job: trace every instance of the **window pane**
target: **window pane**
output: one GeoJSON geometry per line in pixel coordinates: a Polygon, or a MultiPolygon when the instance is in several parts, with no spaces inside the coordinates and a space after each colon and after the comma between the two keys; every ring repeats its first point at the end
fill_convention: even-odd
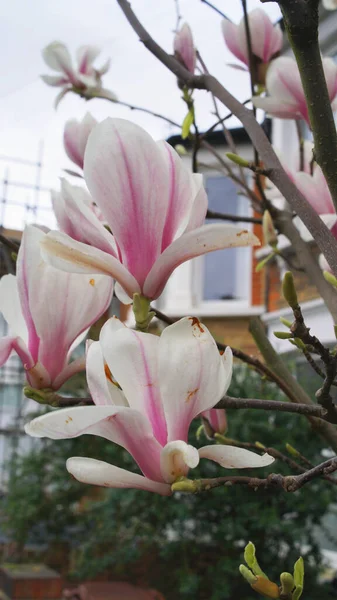
{"type": "MultiPolygon", "coordinates": [[[[203,300],[229,300],[237,298],[237,282],[236,278],[238,277],[237,268],[238,249],[234,248],[230,248],[206,254],[204,258],[203,300]]],[[[209,209],[217,212],[226,213],[234,215],[238,215],[238,200],[239,200],[235,186],[231,179],[224,177],[208,177],[205,185],[208,196],[209,209]]],[[[213,220],[209,219],[207,223],[219,223],[219,220],[213,220]]]]}

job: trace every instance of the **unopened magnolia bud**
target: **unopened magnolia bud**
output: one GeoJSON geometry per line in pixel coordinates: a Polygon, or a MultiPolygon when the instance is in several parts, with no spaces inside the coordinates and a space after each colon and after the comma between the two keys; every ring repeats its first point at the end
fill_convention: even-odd
{"type": "Polygon", "coordinates": [[[187,151],[185,147],[181,144],[178,144],[174,147],[179,156],[183,156],[187,155],[187,151]]]}
{"type": "Polygon", "coordinates": [[[256,576],[244,565],[242,563],[239,567],[239,570],[241,574],[250,585],[253,585],[257,580],[257,576],[256,576]]]}
{"type": "Polygon", "coordinates": [[[245,159],[234,153],[229,152],[227,153],[226,154],[227,158],[236,164],[243,167],[250,167],[250,165],[251,163],[245,159]]]}
{"type": "Polygon", "coordinates": [[[278,331],[274,331],[273,333],[276,338],[284,340],[287,339],[292,339],[294,335],[288,332],[278,331]]]}
{"type": "Polygon", "coordinates": [[[285,446],[286,448],[286,449],[289,453],[290,454],[295,457],[298,458],[300,457],[300,453],[292,446],[288,443],[287,442],[285,446]]]}
{"type": "Polygon", "coordinates": [[[280,317],[280,322],[286,326],[286,327],[290,328],[292,324],[290,321],[282,317],[280,317]]]}
{"type": "Polygon", "coordinates": [[[295,586],[293,575],[287,572],[283,572],[280,576],[281,588],[281,595],[288,596],[290,597],[290,595],[293,590],[295,586]]]}
{"type": "Polygon", "coordinates": [[[337,280],[335,276],[331,273],[327,271],[323,271],[323,275],[327,282],[328,282],[335,287],[337,287],[337,280]]]}
{"type": "Polygon", "coordinates": [[[261,450],[265,450],[266,448],[263,444],[257,441],[255,443],[256,448],[260,449],[261,450]]]}
{"type": "Polygon", "coordinates": [[[291,308],[294,309],[298,307],[298,302],[296,290],[295,288],[293,274],[289,271],[285,273],[283,280],[282,285],[283,296],[291,308]]]}
{"type": "Polygon", "coordinates": [[[269,245],[274,248],[277,247],[278,240],[277,236],[270,213],[266,210],[263,214],[262,224],[263,230],[264,240],[266,245],[269,245]]]}

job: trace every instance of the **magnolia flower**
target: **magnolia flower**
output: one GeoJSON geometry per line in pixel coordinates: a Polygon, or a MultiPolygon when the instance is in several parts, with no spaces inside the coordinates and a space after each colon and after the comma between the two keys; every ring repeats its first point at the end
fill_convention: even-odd
{"type": "Polygon", "coordinates": [[[210,409],[202,412],[202,416],[208,421],[212,429],[215,433],[224,434],[227,430],[228,426],[226,413],[226,409],[210,409]]]}
{"type": "Polygon", "coordinates": [[[107,231],[105,227],[101,230],[101,226],[105,223],[100,211],[85,188],[78,186],[71,185],[68,181],[62,178],[61,181],[61,192],[52,191],[51,194],[53,210],[55,214],[59,229],[74,239],[89,244],[94,241],[92,227],[88,235],[87,230],[83,223],[78,222],[78,217],[77,213],[79,210],[85,213],[92,214],[96,223],[98,220],[99,226],[96,244],[102,243],[102,238],[106,237],[108,248],[113,242],[113,236],[107,231]]]}
{"type": "Polygon", "coordinates": [[[54,87],[61,87],[62,89],[60,93],[57,97],[55,105],[57,106],[66,93],[73,89],[84,95],[91,90],[101,89],[101,77],[108,71],[110,64],[109,59],[101,68],[97,69],[92,65],[100,52],[100,49],[94,46],[81,46],[77,51],[77,67],[74,69],[68,49],[62,42],[55,41],[50,44],[42,51],[42,55],[45,62],[52,70],[57,72],[59,75],[42,75],[41,78],[47,84],[54,87]]]}
{"type": "MultiPolygon", "coordinates": [[[[265,97],[254,97],[253,100],[255,106],[264,110],[272,116],[280,118],[291,119],[304,119],[310,127],[308,111],[304,91],[302,85],[298,68],[295,59],[290,57],[284,56],[272,61],[267,71],[266,86],[269,95],[265,97]]],[[[337,66],[331,58],[323,58],[323,64],[329,95],[333,110],[337,109],[337,102],[336,98],[337,90],[337,66]]]]}
{"type": "Polygon", "coordinates": [[[84,356],[69,362],[71,352],[83,338],[83,334],[109,307],[112,295],[112,279],[102,276],[93,278],[61,272],[48,265],[42,260],[40,252],[40,242],[47,235],[36,226],[27,226],[23,234],[17,262],[17,276],[5,275],[0,279],[0,309],[13,335],[0,339],[0,367],[6,362],[13,350],[18,354],[24,366],[29,385],[37,389],[48,388],[57,389],[74,374],[85,369],[84,356]]]}
{"type": "MultiPolygon", "coordinates": [[[[192,258],[221,248],[259,244],[258,240],[250,231],[224,224],[203,225],[207,208],[207,199],[200,175],[191,174],[175,151],[165,142],[156,143],[143,129],[129,121],[109,118],[95,127],[88,139],[84,163],[84,176],[87,186],[113,234],[113,238],[90,210],[73,197],[71,220],[85,232],[91,246],[78,242],[61,232],[50,232],[42,243],[44,257],[55,267],[73,272],[109,274],[117,280],[116,293],[122,302],[129,302],[134,293],[140,293],[150,299],[159,298],[172,272],[182,263],[192,258]]],[[[70,203],[65,199],[67,211],[70,203]]]]}
{"type": "MultiPolygon", "coordinates": [[[[258,83],[264,83],[264,70],[260,68],[261,64],[269,63],[281,51],[283,40],[283,35],[280,27],[278,24],[274,26],[269,17],[263,10],[257,8],[250,12],[248,16],[251,37],[253,65],[256,72],[255,77],[258,83]]],[[[242,62],[249,67],[249,55],[244,18],[242,18],[238,26],[227,19],[223,19],[222,24],[222,28],[225,41],[230,51],[242,62]]]]}
{"type": "Polygon", "coordinates": [[[196,52],[193,39],[192,33],[190,27],[187,23],[184,23],[180,30],[175,34],[174,41],[174,52],[177,59],[193,74],[194,74],[196,63],[196,52]]]}
{"type": "Polygon", "coordinates": [[[200,458],[208,458],[227,468],[249,468],[269,465],[274,461],[268,454],[260,455],[231,446],[210,445],[198,450],[187,443],[189,425],[196,416],[215,405],[228,389],[232,373],[232,354],[230,348],[221,356],[213,339],[206,327],[195,318],[186,317],[165,329],[160,337],[135,331],[127,328],[116,318],[111,319],[101,328],[100,341],[91,343],[87,355],[87,379],[90,392],[96,406],[78,407],[55,411],[39,417],[26,426],[26,432],[32,436],[56,439],[72,438],[84,434],[97,435],[123,446],[133,457],[144,475],[135,474],[100,461],[87,458],[73,457],[67,461],[67,470],[81,482],[113,488],[138,488],[166,495],[171,495],[171,484],[197,466],[200,458]]]}
{"type": "Polygon", "coordinates": [[[87,113],[84,118],[80,122],[75,119],[68,120],[65,125],[63,138],[65,151],[70,160],[83,169],[84,155],[88,138],[93,128],[97,125],[97,121],[92,117],[90,113],[87,113]]]}

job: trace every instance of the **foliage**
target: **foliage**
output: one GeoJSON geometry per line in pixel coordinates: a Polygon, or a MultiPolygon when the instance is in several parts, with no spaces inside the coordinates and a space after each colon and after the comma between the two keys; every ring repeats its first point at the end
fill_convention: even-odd
{"type": "MultiPolygon", "coordinates": [[[[168,598],[222,600],[234,598],[249,600],[257,597],[240,575],[238,569],[243,557],[243,549],[249,540],[253,541],[257,549],[262,569],[276,581],[280,572],[288,570],[302,553],[306,566],[305,588],[310,590],[310,599],[331,597],[314,583],[321,560],[314,532],[336,497],[336,489],[326,481],[316,480],[294,494],[287,494],[279,490],[260,492],[237,486],[220,488],[195,496],[177,494],[169,498],[134,490],[101,490],[95,499],[88,496],[98,490],[80,484],[69,477],[64,466],[66,458],[73,455],[95,457],[132,470],[132,460],[127,453],[115,445],[91,436],[84,436],[74,440],[56,441],[45,440],[30,454],[18,459],[10,480],[8,493],[2,505],[3,523],[11,539],[22,545],[29,541],[50,544],[64,540],[72,547],[72,576],[77,579],[87,579],[106,573],[110,577],[132,580],[158,588],[168,598]]],[[[314,434],[305,418],[284,413],[264,413],[252,410],[228,411],[229,436],[241,441],[260,442],[285,452],[286,441],[315,463],[321,461],[323,442],[314,434]]],[[[261,397],[278,399],[274,386],[263,381],[251,370],[237,368],[230,391],[233,396],[261,397]]],[[[203,461],[194,476],[212,477],[219,474],[220,468],[209,461],[203,461]]],[[[289,467],[278,463],[277,472],[289,473],[289,467]]],[[[256,476],[263,476],[271,471],[270,467],[262,472],[260,468],[256,476]]],[[[191,436],[195,445],[196,420],[191,436]]]]}

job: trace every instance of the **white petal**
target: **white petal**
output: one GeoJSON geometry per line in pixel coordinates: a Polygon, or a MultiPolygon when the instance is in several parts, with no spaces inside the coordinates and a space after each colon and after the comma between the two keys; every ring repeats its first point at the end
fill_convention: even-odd
{"type": "Polygon", "coordinates": [[[140,475],[128,471],[98,460],[80,457],[73,457],[68,459],[66,465],[68,472],[76,478],[79,482],[111,488],[134,489],[141,489],[159,494],[165,496],[171,495],[171,489],[169,485],[151,480],[140,475]]]}
{"type": "Polygon", "coordinates": [[[50,232],[41,243],[42,255],[47,262],[56,268],[71,273],[85,273],[90,274],[99,273],[116,278],[123,287],[132,297],[134,292],[140,292],[140,287],[135,279],[119,261],[113,256],[96,248],[72,239],[61,232],[50,232]]]}
{"type": "Polygon", "coordinates": [[[181,440],[173,441],[166,444],[161,453],[161,470],[164,480],[172,484],[178,477],[186,476],[189,468],[195,468],[199,463],[199,454],[197,449],[181,440]]]}
{"type": "Polygon", "coordinates": [[[206,458],[218,463],[223,467],[228,469],[255,468],[264,467],[273,463],[275,459],[266,453],[261,456],[255,453],[245,449],[227,445],[209,445],[198,450],[200,458],[206,458]]]}
{"type": "Polygon", "coordinates": [[[206,327],[198,319],[191,317],[186,317],[164,329],[159,339],[159,374],[160,390],[165,412],[168,429],[168,440],[187,440],[189,425],[194,418],[203,411],[213,407],[220,399],[227,389],[231,378],[232,364],[229,353],[227,353],[225,362],[220,354],[213,338],[206,327]]]}
{"type": "Polygon", "coordinates": [[[17,278],[11,274],[7,274],[2,277],[0,281],[0,309],[11,330],[11,333],[22,338],[27,345],[28,342],[28,331],[22,312],[19,295],[17,284],[17,278]]]}
{"type": "Polygon", "coordinates": [[[87,352],[86,369],[88,386],[93,400],[96,405],[128,406],[125,396],[113,381],[109,372],[104,363],[103,353],[99,342],[92,342],[89,347],[87,352]]]}

